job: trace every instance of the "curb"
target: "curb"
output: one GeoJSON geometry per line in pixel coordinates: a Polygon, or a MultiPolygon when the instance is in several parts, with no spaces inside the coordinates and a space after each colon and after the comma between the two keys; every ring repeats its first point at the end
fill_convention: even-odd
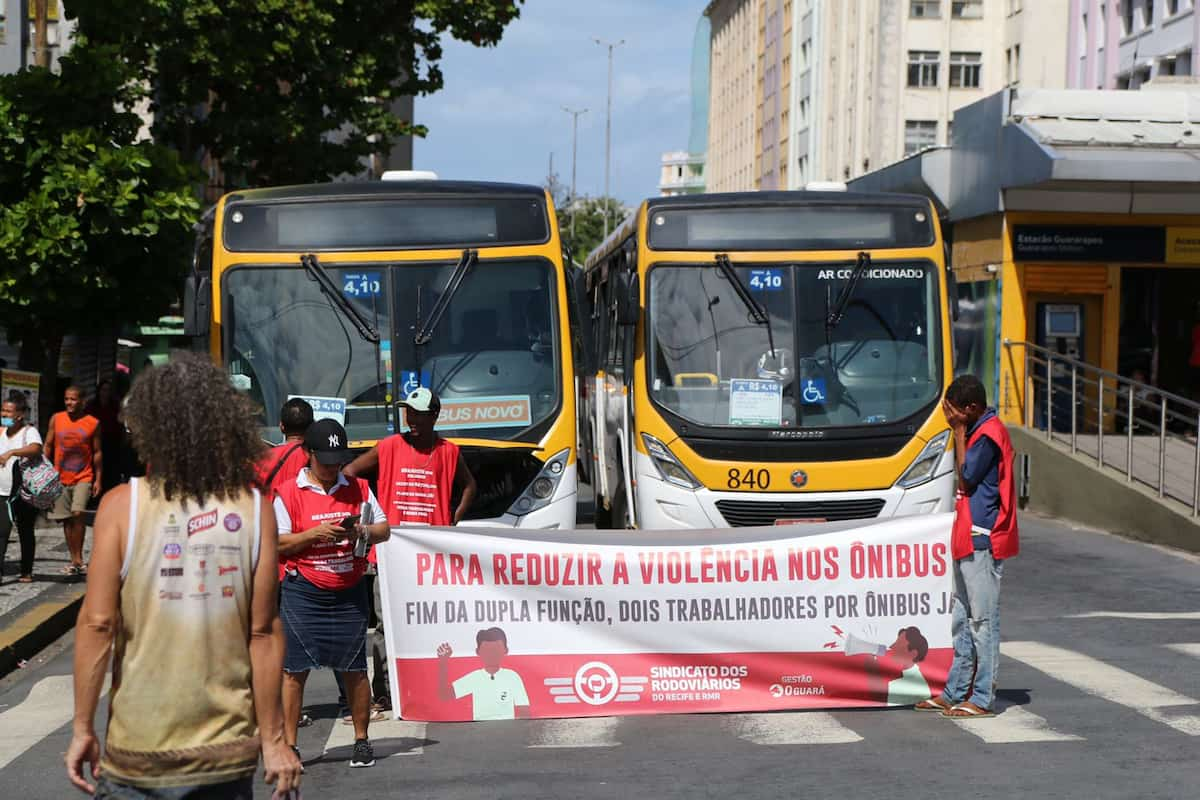
{"type": "Polygon", "coordinates": [[[52,596],[43,600],[38,598],[30,608],[10,622],[6,621],[0,629],[0,679],[18,668],[21,661],[29,659],[74,627],[85,592],[85,584],[64,585],[61,590],[51,590],[45,593],[52,596]]]}

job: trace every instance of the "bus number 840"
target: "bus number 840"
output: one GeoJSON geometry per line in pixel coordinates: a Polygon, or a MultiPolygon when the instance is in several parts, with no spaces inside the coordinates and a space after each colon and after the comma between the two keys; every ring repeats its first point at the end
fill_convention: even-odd
{"type": "Polygon", "coordinates": [[[749,468],[742,470],[732,468],[728,470],[727,481],[727,488],[735,490],[743,489],[758,490],[767,490],[770,485],[770,472],[766,469],[757,469],[749,468]]]}

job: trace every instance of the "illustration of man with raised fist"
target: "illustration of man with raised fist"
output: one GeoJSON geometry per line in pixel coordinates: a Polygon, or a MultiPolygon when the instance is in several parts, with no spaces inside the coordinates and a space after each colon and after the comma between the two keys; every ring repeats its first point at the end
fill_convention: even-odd
{"type": "Polygon", "coordinates": [[[449,677],[449,663],[454,651],[448,643],[441,644],[436,651],[439,661],[439,699],[451,702],[471,695],[474,721],[525,718],[530,716],[529,700],[521,677],[515,671],[501,667],[504,658],[508,653],[507,637],[502,629],[494,627],[478,631],[476,638],[476,653],[482,663],[482,667],[466,674],[451,683],[449,677]]]}

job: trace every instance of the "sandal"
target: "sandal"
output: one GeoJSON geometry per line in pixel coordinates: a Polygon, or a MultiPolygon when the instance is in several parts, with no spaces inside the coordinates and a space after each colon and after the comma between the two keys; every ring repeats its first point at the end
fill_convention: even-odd
{"type": "Polygon", "coordinates": [[[914,705],[913,710],[920,712],[932,712],[943,713],[949,710],[953,707],[949,702],[939,697],[935,698],[929,698],[914,705]]]}
{"type": "Polygon", "coordinates": [[[981,708],[971,703],[967,702],[956,705],[951,708],[944,711],[942,715],[947,718],[956,719],[983,718],[995,716],[994,711],[981,708]]]}

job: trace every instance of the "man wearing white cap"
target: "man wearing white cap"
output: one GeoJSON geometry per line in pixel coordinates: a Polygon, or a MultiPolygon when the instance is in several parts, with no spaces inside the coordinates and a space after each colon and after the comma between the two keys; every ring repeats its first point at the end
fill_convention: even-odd
{"type": "Polygon", "coordinates": [[[457,445],[436,434],[435,427],[441,408],[439,398],[429,388],[419,387],[408,394],[400,404],[404,409],[408,432],[388,437],[349,464],[344,473],[354,478],[378,469],[378,489],[380,501],[391,525],[447,526],[456,525],[467,512],[476,493],[476,483],[457,445]],[[451,509],[452,496],[457,489],[461,494],[456,508],[451,509]]]}

